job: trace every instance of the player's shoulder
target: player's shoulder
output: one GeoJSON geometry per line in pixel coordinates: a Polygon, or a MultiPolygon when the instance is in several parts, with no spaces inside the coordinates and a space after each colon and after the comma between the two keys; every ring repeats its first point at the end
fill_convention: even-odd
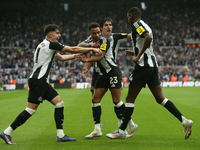
{"type": "Polygon", "coordinates": [[[147,26],[147,25],[143,20],[139,20],[133,23],[133,27],[138,28],[140,26],[147,26]]]}
{"type": "Polygon", "coordinates": [[[102,36],[100,36],[100,41],[102,41],[102,43],[106,43],[109,42],[109,38],[102,36]]]}
{"type": "Polygon", "coordinates": [[[84,42],[86,43],[90,43],[93,42],[92,36],[88,36],[85,40],[84,42]]]}

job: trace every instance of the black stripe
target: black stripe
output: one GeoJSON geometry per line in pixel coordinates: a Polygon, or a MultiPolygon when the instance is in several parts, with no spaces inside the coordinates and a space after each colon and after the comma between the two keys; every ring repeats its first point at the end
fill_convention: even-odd
{"type": "Polygon", "coordinates": [[[154,56],[151,56],[151,58],[153,63],[153,67],[156,67],[156,61],[154,56]]]}
{"type": "Polygon", "coordinates": [[[148,57],[146,53],[144,53],[144,66],[149,67],[148,61],[148,57]]]}
{"type": "Polygon", "coordinates": [[[37,79],[39,75],[40,71],[42,67],[41,65],[38,69],[37,67],[37,69],[34,73],[32,78],[36,78],[37,79]]]}
{"type": "Polygon", "coordinates": [[[134,50],[135,50],[135,55],[136,57],[139,53],[139,50],[136,46],[134,50]]]}
{"type": "Polygon", "coordinates": [[[37,50],[36,56],[36,60],[35,63],[38,63],[38,59],[40,50],[40,46],[37,50]]]}
{"type": "Polygon", "coordinates": [[[106,71],[100,62],[97,62],[97,66],[99,67],[101,74],[102,72],[105,76],[106,72],[106,71]]]}
{"type": "Polygon", "coordinates": [[[54,52],[53,57],[52,55],[51,61],[48,66],[47,70],[44,76],[44,78],[47,78],[50,72],[52,65],[56,52],[54,52]]]}

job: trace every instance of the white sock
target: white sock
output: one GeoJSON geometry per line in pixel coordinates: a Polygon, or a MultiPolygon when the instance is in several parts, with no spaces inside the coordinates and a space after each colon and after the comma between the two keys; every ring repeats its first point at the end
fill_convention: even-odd
{"type": "Polygon", "coordinates": [[[118,119],[118,127],[120,127],[122,123],[122,119],[118,119]]]}
{"type": "Polygon", "coordinates": [[[124,104],[121,100],[119,103],[114,106],[117,107],[117,108],[124,104]]]}
{"type": "Polygon", "coordinates": [[[186,125],[185,124],[187,120],[184,116],[180,116],[182,117],[182,125],[186,125]]]}
{"type": "Polygon", "coordinates": [[[167,104],[168,99],[166,98],[162,101],[161,105],[164,106],[165,106],[166,102],[167,104]]]}
{"type": "Polygon", "coordinates": [[[64,135],[63,129],[57,129],[57,136],[60,138],[64,137],[65,133],[64,135]]]}
{"type": "Polygon", "coordinates": [[[96,124],[95,125],[95,130],[101,131],[100,123],[96,124]]]}
{"type": "Polygon", "coordinates": [[[129,123],[128,121],[129,127],[131,126],[134,126],[135,125],[132,119],[130,119],[129,123]]]}
{"type": "Polygon", "coordinates": [[[13,128],[12,130],[11,126],[10,126],[4,130],[4,133],[8,135],[11,135],[12,131],[13,133],[13,128]]]}

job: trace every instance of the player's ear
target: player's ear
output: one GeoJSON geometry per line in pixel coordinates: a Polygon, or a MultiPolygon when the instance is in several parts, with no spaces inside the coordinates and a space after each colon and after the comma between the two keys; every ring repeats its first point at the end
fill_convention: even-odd
{"type": "Polygon", "coordinates": [[[51,38],[52,36],[52,32],[50,32],[46,35],[49,35],[47,36],[51,38]]]}

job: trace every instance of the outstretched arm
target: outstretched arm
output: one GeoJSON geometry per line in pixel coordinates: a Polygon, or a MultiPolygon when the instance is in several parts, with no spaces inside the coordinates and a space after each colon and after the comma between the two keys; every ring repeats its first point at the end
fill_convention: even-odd
{"type": "Polygon", "coordinates": [[[57,53],[55,57],[56,60],[65,61],[71,60],[75,58],[76,58],[76,54],[68,55],[62,55],[58,53],[57,53]]]}
{"type": "Polygon", "coordinates": [[[60,51],[63,52],[78,53],[83,53],[91,51],[98,53],[100,56],[102,53],[102,51],[96,48],[87,48],[75,46],[74,47],[68,46],[66,46],[60,51]]]}
{"type": "Polygon", "coordinates": [[[91,44],[87,43],[85,43],[84,41],[80,43],[76,46],[81,47],[90,47],[99,48],[100,47],[100,43],[99,42],[95,42],[91,44]]]}
{"type": "Polygon", "coordinates": [[[106,53],[106,51],[105,53],[103,50],[102,55],[95,56],[91,58],[84,58],[80,55],[77,55],[77,57],[80,61],[88,63],[86,62],[94,62],[101,61],[104,57],[106,53]]]}

